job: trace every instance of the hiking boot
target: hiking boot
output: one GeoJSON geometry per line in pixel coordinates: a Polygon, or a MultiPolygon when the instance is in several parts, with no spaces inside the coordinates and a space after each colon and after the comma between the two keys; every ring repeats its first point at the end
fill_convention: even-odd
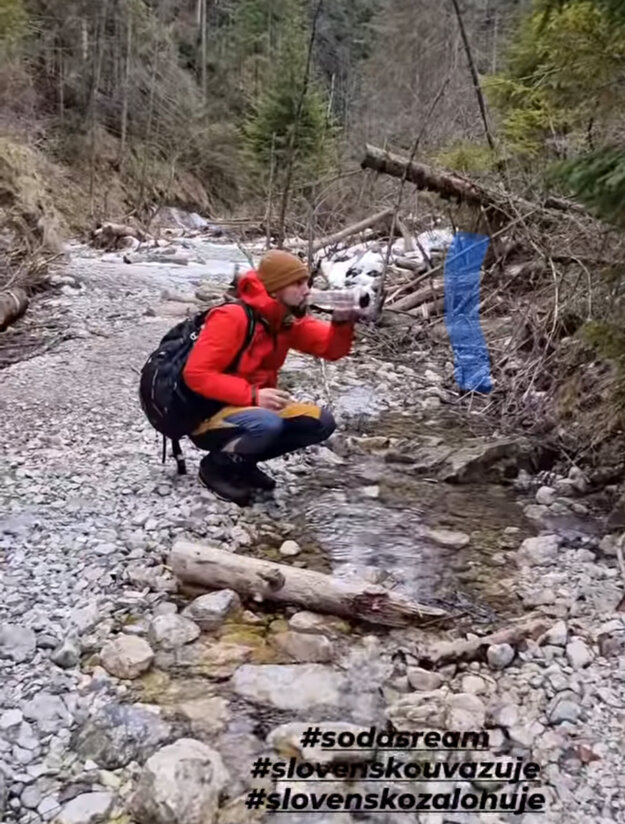
{"type": "Polygon", "coordinates": [[[240,470],[241,474],[241,478],[249,487],[266,491],[271,491],[275,489],[276,485],[276,481],[266,473],[259,468],[256,463],[251,462],[247,462],[241,465],[240,470]]]}
{"type": "Polygon", "coordinates": [[[199,478],[202,484],[220,498],[237,504],[242,507],[249,505],[251,498],[251,489],[242,478],[239,467],[233,456],[226,455],[222,452],[216,452],[205,456],[200,463],[199,478]]]}

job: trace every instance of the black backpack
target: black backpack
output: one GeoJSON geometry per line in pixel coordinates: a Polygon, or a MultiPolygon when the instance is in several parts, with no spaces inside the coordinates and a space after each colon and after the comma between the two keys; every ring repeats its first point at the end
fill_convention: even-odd
{"type": "MultiPolygon", "coordinates": [[[[172,453],[177,463],[178,474],[186,475],[186,466],[180,445],[181,438],[192,433],[202,421],[212,416],[223,404],[203,397],[188,388],[182,379],[182,371],[205,322],[210,320],[209,315],[214,306],[176,325],[163,337],[157,349],[150,355],[142,369],[140,378],[139,397],[143,411],[153,428],[163,435],[163,447],[162,462],[167,461],[167,439],[172,440],[172,453]]],[[[256,324],[256,317],[252,307],[241,301],[226,301],[223,305],[227,303],[237,303],[245,309],[249,321],[244,343],[225,372],[235,372],[242,356],[252,340],[256,324]]]]}

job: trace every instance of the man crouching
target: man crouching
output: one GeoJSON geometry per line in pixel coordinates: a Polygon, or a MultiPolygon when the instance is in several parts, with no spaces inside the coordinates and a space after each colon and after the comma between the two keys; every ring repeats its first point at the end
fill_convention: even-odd
{"type": "Polygon", "coordinates": [[[350,353],[354,332],[355,312],[333,312],[331,324],[306,316],[309,291],[309,271],[298,257],[275,249],[263,257],[257,271],[249,271],[237,281],[236,294],[238,302],[217,307],[210,312],[210,322],[205,323],[183,370],[183,380],[190,390],[215,403],[215,413],[194,430],[190,437],[197,447],[210,452],[201,460],[199,475],[201,482],[220,497],[244,506],[249,503],[254,489],[272,490],[276,483],[257,464],[323,441],[333,433],[336,423],[329,409],[293,401],[289,394],[277,388],[279,372],[290,349],[334,362],[350,353]],[[246,307],[252,310],[256,321],[252,338],[233,371],[226,371],[245,342],[249,321],[246,307]]]}

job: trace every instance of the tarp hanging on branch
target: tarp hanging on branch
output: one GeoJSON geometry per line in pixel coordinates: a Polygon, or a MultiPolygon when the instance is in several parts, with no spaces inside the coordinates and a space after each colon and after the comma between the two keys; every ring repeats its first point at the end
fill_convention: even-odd
{"type": "Polygon", "coordinates": [[[454,355],[455,378],[460,390],[487,393],[492,390],[490,358],[480,321],[480,279],[482,265],[490,242],[488,237],[478,234],[459,232],[455,236],[447,255],[445,263],[445,321],[454,355]]]}

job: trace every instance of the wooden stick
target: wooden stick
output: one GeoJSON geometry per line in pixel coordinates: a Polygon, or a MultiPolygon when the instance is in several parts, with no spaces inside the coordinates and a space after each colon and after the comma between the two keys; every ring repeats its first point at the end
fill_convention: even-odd
{"type": "Polygon", "coordinates": [[[431,284],[404,298],[398,301],[390,308],[406,311],[413,309],[423,303],[437,299],[444,294],[444,282],[440,280],[433,280],[431,284]]]}
{"type": "MultiPolygon", "coordinates": [[[[388,208],[370,217],[349,226],[337,232],[319,239],[314,242],[312,247],[313,251],[317,251],[322,248],[333,245],[366,229],[391,217],[393,213],[393,208],[388,208]]],[[[294,243],[290,247],[296,249],[308,245],[308,241],[294,243]]]]}
{"type": "Polygon", "coordinates": [[[244,597],[300,606],[312,611],[332,614],[388,626],[399,627],[423,621],[442,618],[447,614],[443,610],[417,604],[381,587],[372,585],[364,581],[345,580],[313,571],[239,555],[207,546],[180,540],[175,543],[168,561],[169,567],[182,582],[210,589],[230,588],[244,597]]]}
{"type": "Polygon", "coordinates": [[[535,618],[535,619],[504,628],[489,635],[469,640],[461,639],[453,641],[440,643],[420,655],[420,663],[441,666],[451,662],[476,660],[485,656],[487,647],[498,644],[518,645],[529,637],[535,639],[544,634],[549,628],[551,622],[545,617],[535,618]]]}

